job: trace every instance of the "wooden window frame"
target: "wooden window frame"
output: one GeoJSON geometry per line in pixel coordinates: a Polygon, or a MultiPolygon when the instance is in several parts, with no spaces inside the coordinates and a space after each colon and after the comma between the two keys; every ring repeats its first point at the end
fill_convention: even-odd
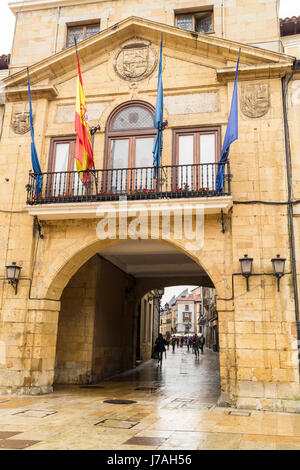
{"type": "MultiPolygon", "coordinates": [[[[81,41],[79,42],[81,42],[87,39],[86,34],[87,36],[87,28],[93,26],[99,25],[99,32],[100,32],[101,25],[101,21],[100,20],[96,22],[86,23],[81,23],[77,24],[67,25],[67,34],[66,47],[71,47],[71,45],[69,43],[70,35],[70,31],[73,29],[83,28],[83,37],[81,41]]],[[[98,34],[98,33],[95,33],[95,35],[98,34]]]]}
{"type": "MultiPolygon", "coordinates": [[[[193,32],[195,32],[199,34],[209,34],[214,33],[214,11],[212,10],[207,10],[203,11],[199,10],[201,11],[193,11],[179,12],[175,12],[175,26],[178,27],[178,18],[181,16],[191,16],[193,21],[193,32]],[[204,18],[211,17],[212,29],[212,30],[206,33],[201,33],[197,31],[196,30],[196,16],[200,14],[205,14],[206,12],[206,16],[204,16],[204,18]]],[[[183,30],[185,29],[181,28],[179,28],[183,30]]],[[[188,31],[190,30],[186,30],[184,31],[188,31]]]]}
{"type": "Polygon", "coordinates": [[[70,144],[68,162],[68,169],[65,171],[73,171],[74,169],[74,162],[72,168],[71,166],[71,162],[73,162],[74,153],[75,151],[76,139],[76,135],[72,135],[70,136],[66,136],[52,137],[50,143],[49,157],[48,166],[48,172],[55,172],[56,150],[57,144],[61,144],[66,143],[70,144]]]}
{"type": "MultiPolygon", "coordinates": [[[[200,135],[214,134],[216,135],[215,142],[215,162],[219,161],[221,157],[221,126],[214,126],[210,127],[201,127],[183,128],[173,129],[172,156],[172,165],[179,165],[179,136],[192,135],[195,137],[196,135],[196,141],[200,141],[200,135]]],[[[201,165],[200,145],[196,145],[196,153],[194,153],[194,164],[200,163],[201,165]]]]}
{"type": "Polygon", "coordinates": [[[124,103],[115,108],[108,118],[106,126],[105,142],[104,169],[110,169],[110,158],[111,148],[110,144],[111,140],[124,139],[129,139],[129,155],[128,168],[134,168],[134,165],[130,165],[130,163],[134,163],[133,161],[136,152],[135,148],[135,144],[136,138],[151,137],[155,138],[157,131],[153,126],[153,128],[137,129],[118,131],[112,131],[111,128],[115,118],[122,111],[127,108],[138,106],[143,107],[149,111],[154,117],[155,109],[151,104],[139,100],[135,100],[128,102],[124,103]]]}

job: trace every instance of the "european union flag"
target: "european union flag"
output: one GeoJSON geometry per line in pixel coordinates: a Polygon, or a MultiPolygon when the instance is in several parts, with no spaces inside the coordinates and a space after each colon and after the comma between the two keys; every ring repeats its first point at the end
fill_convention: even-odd
{"type": "Polygon", "coordinates": [[[30,83],[29,70],[27,67],[28,85],[29,100],[30,114],[31,140],[31,152],[32,168],[35,175],[36,184],[35,185],[35,194],[37,197],[40,196],[42,188],[43,180],[43,178],[41,174],[41,170],[37,154],[34,137],[33,116],[32,109],[31,90],[30,83]]]}
{"type": "MultiPolygon", "coordinates": [[[[230,146],[234,141],[238,139],[238,94],[237,85],[239,65],[240,55],[240,49],[237,63],[233,93],[230,113],[226,132],[223,145],[220,163],[225,162],[228,160],[230,150],[230,146]]],[[[216,188],[218,192],[223,192],[224,188],[224,165],[219,164],[216,179],[216,188]]]]}
{"type": "Polygon", "coordinates": [[[154,171],[153,178],[155,179],[157,175],[157,170],[161,163],[161,159],[163,139],[163,94],[162,66],[162,44],[163,38],[162,36],[160,46],[160,59],[159,66],[158,85],[157,98],[154,119],[154,125],[157,130],[157,133],[152,153],[153,153],[154,159],[153,163],[154,167],[154,171]]]}

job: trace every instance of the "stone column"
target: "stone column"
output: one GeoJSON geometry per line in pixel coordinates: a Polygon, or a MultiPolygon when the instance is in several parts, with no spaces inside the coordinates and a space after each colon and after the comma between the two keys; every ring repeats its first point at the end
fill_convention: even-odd
{"type": "Polygon", "coordinates": [[[28,312],[25,330],[25,338],[26,344],[25,351],[28,358],[28,366],[27,374],[24,378],[23,386],[20,393],[33,395],[52,392],[54,376],[57,337],[58,319],[60,308],[60,301],[32,300],[28,300],[28,312]]]}

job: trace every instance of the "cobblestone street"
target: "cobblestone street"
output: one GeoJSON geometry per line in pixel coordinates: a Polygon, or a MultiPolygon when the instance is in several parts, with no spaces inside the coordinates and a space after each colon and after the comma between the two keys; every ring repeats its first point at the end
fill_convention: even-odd
{"type": "Polygon", "coordinates": [[[155,450],[236,449],[300,449],[300,416],[291,414],[229,409],[216,407],[219,391],[218,354],[207,350],[197,361],[191,352],[178,348],[173,354],[170,348],[161,368],[154,360],[142,365],[137,369],[92,386],[58,386],[52,395],[29,397],[0,397],[0,449],[58,449],[155,450]],[[120,404],[105,403],[106,400],[127,400],[135,403],[120,404]]]}

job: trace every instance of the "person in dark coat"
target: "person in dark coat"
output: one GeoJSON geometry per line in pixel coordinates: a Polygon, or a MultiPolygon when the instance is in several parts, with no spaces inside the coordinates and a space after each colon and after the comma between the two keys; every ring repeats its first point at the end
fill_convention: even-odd
{"type": "Polygon", "coordinates": [[[201,350],[201,354],[205,353],[204,352],[203,349],[204,351],[205,339],[205,338],[203,334],[202,333],[199,339],[199,346],[201,350]]]}
{"type": "Polygon", "coordinates": [[[156,350],[158,354],[158,363],[162,364],[163,352],[167,351],[166,350],[165,345],[165,341],[161,332],[155,342],[156,350]]]}
{"type": "Polygon", "coordinates": [[[172,339],[172,351],[175,352],[176,340],[176,339],[174,336],[172,339]]]}

